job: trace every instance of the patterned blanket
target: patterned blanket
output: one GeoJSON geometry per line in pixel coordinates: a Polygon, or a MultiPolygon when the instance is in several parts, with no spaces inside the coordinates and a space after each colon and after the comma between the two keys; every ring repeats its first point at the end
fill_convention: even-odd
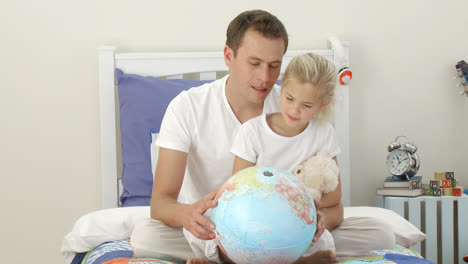
{"type": "MultiPolygon", "coordinates": [[[[73,260],[72,264],[142,264],[174,264],[176,263],[163,260],[147,258],[133,259],[133,253],[128,239],[106,243],[86,253],[77,254],[73,260]]],[[[347,259],[339,263],[354,264],[367,264],[371,263],[386,264],[429,264],[433,263],[421,257],[416,251],[398,245],[392,250],[376,250],[371,252],[373,257],[347,259]]]]}

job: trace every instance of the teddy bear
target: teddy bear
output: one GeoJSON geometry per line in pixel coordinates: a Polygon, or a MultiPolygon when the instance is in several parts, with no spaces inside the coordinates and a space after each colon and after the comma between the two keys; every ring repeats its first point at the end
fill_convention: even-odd
{"type": "Polygon", "coordinates": [[[322,194],[330,192],[336,189],[338,182],[339,169],[335,161],[331,158],[330,158],[326,152],[318,152],[317,154],[309,158],[302,163],[295,167],[293,171],[294,175],[298,178],[305,184],[314,200],[321,200],[322,194]]]}

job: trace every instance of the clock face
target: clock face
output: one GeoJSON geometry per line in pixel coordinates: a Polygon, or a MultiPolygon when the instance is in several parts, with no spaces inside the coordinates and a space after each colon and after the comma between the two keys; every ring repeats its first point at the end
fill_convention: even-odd
{"type": "Polygon", "coordinates": [[[409,170],[411,163],[411,158],[410,154],[402,150],[398,149],[389,153],[388,157],[387,158],[387,168],[392,175],[401,175],[405,174],[409,170]]]}

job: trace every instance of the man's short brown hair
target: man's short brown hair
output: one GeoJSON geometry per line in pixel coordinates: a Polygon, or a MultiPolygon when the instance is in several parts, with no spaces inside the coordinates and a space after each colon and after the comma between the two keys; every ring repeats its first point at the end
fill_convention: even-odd
{"type": "Polygon", "coordinates": [[[256,31],[263,35],[265,38],[276,39],[280,38],[283,39],[285,47],[284,52],[286,52],[288,45],[288,34],[282,22],[275,16],[263,10],[251,10],[243,12],[231,21],[228,27],[226,43],[233,51],[235,56],[237,55],[237,51],[241,44],[246,31],[251,29],[256,31]]]}

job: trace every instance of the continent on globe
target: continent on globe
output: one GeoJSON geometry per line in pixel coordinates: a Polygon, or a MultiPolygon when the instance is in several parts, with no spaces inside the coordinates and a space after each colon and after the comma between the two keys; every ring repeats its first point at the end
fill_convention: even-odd
{"type": "Polygon", "coordinates": [[[316,230],[316,210],[314,202],[305,185],[291,173],[285,170],[271,167],[259,167],[253,166],[240,171],[230,178],[219,190],[217,196],[218,204],[213,211],[212,219],[216,226],[215,230],[217,242],[223,253],[236,263],[291,263],[298,259],[308,249],[316,230]]]}

